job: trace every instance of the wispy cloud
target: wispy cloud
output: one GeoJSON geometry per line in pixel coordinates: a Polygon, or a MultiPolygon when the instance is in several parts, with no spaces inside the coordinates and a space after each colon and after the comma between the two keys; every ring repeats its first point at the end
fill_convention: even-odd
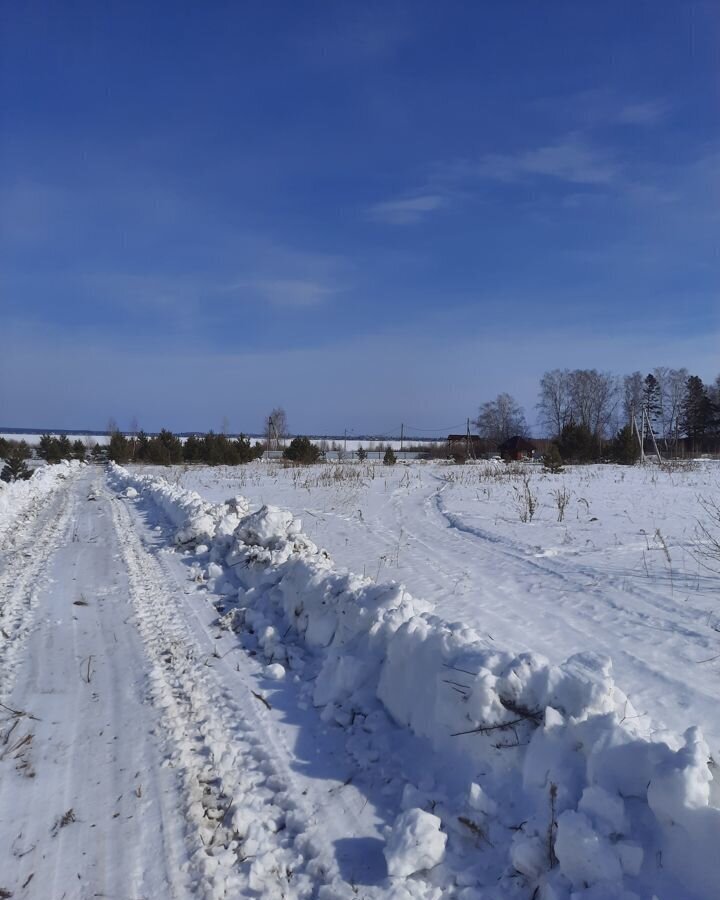
{"type": "Polygon", "coordinates": [[[617,109],[617,122],[624,124],[642,126],[651,126],[657,124],[665,119],[669,111],[669,105],[664,100],[651,100],[647,101],[626,104],[617,109]]]}
{"type": "Polygon", "coordinates": [[[392,224],[414,224],[421,221],[430,214],[449,205],[449,196],[438,193],[432,194],[421,194],[416,196],[380,202],[371,206],[368,212],[370,217],[376,220],[392,224]]]}
{"type": "Polygon", "coordinates": [[[556,141],[516,152],[488,154],[477,160],[460,160],[437,168],[436,177],[455,184],[483,180],[513,182],[538,178],[546,178],[575,185],[609,185],[618,178],[619,166],[607,151],[594,145],[579,135],[574,133],[556,141]]]}
{"type": "Polygon", "coordinates": [[[240,282],[235,287],[248,289],[273,306],[300,309],[315,307],[323,304],[339,292],[337,288],[317,280],[312,280],[293,278],[261,278],[252,281],[240,282]]]}
{"type": "Polygon", "coordinates": [[[620,177],[621,167],[607,150],[595,145],[578,133],[571,133],[556,141],[513,152],[487,154],[477,159],[460,159],[435,165],[423,184],[410,195],[373,204],[367,212],[371,219],[393,225],[412,225],[423,221],[433,213],[447,208],[480,189],[484,183],[495,182],[508,184],[543,179],[574,188],[583,187],[603,188],[613,185],[620,177]]]}

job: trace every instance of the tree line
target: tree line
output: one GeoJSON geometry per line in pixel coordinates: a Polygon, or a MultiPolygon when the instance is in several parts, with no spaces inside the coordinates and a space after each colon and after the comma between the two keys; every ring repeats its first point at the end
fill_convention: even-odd
{"type": "Polygon", "coordinates": [[[112,432],[107,450],[107,458],[119,464],[130,462],[140,462],[159,465],[170,465],[180,463],[204,463],[208,465],[239,465],[249,462],[262,456],[264,449],[260,441],[253,444],[242,434],[235,440],[222,433],[218,434],[211,431],[203,435],[191,435],[184,441],[167,429],[162,429],[158,435],[150,436],[142,431],[132,436],[126,436],[118,430],[112,432]]]}
{"type": "MultiPolygon", "coordinates": [[[[545,372],[540,381],[537,409],[539,421],[549,438],[555,441],[564,459],[587,459],[610,455],[609,450],[625,456],[634,454],[633,442],[639,453],[638,432],[655,442],[662,453],[669,456],[685,453],[720,452],[720,375],[710,385],[684,368],[657,367],[645,375],[638,371],[621,377],[594,369],[555,369],[545,372]]],[[[527,436],[529,432],[523,409],[511,395],[504,393],[481,406],[475,424],[478,433],[495,448],[514,435],[527,436]]]]}

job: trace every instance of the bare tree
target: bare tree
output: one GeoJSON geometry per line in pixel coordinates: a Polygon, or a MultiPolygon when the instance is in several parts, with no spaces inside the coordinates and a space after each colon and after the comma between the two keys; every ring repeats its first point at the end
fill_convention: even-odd
{"type": "Polygon", "coordinates": [[[668,437],[672,442],[674,449],[678,447],[681,431],[682,406],[686,391],[686,385],[689,374],[686,368],[667,369],[664,381],[662,385],[663,401],[665,416],[665,432],[666,448],[668,437]]]}
{"type": "Polygon", "coordinates": [[[474,423],[479,434],[494,445],[499,445],[514,435],[527,436],[528,430],[523,410],[512,396],[506,393],[500,393],[495,400],[484,403],[480,408],[478,417],[474,423]]]}
{"type": "Polygon", "coordinates": [[[267,449],[279,449],[284,445],[284,441],[288,433],[287,418],[284,408],[277,407],[272,410],[267,419],[265,425],[265,434],[267,449]]]}
{"type": "Polygon", "coordinates": [[[623,377],[623,406],[626,424],[630,424],[634,418],[639,415],[642,408],[644,380],[642,373],[640,371],[636,371],[631,374],[623,377]]]}
{"type": "Polygon", "coordinates": [[[576,370],[570,373],[570,390],[572,417],[573,423],[585,426],[597,437],[603,437],[607,433],[617,405],[618,397],[617,378],[610,373],[604,373],[593,370],[576,370]]]}
{"type": "Polygon", "coordinates": [[[570,421],[572,416],[570,388],[571,380],[571,373],[567,370],[556,369],[545,372],[541,379],[539,399],[537,406],[541,416],[541,421],[550,436],[557,436],[570,421]]]}
{"type": "Polygon", "coordinates": [[[666,451],[668,448],[668,436],[671,430],[669,425],[667,404],[668,396],[668,384],[670,369],[665,366],[659,366],[654,368],[652,373],[659,388],[656,418],[659,433],[664,441],[666,451]]]}

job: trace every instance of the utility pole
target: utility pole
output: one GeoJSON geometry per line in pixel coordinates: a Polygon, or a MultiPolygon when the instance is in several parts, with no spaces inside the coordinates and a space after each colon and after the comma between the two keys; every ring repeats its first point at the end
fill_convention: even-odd
{"type": "Polygon", "coordinates": [[[647,408],[644,408],[644,413],[649,433],[652,439],[653,444],[658,461],[662,462],[662,459],[657,443],[652,425],[650,421],[648,411],[647,413],[647,408]]]}
{"type": "Polygon", "coordinates": [[[401,424],[400,437],[400,451],[402,452],[403,448],[404,430],[404,424],[401,424]]]}
{"type": "Polygon", "coordinates": [[[466,427],[466,458],[470,458],[471,453],[470,446],[471,439],[470,432],[470,420],[468,416],[466,427]]]}
{"type": "Polygon", "coordinates": [[[346,453],[347,449],[347,427],[344,431],[344,450],[346,453]]]}
{"type": "MultiPolygon", "coordinates": [[[[640,461],[641,465],[644,464],[644,437],[638,428],[637,421],[635,416],[633,413],[632,420],[632,424],[639,443],[640,455],[640,461]]],[[[644,417],[643,419],[643,433],[644,431],[644,417]]]]}

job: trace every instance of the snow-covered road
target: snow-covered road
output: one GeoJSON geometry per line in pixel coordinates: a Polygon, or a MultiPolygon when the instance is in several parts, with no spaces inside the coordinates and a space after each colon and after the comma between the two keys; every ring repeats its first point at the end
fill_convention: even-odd
{"type": "Polygon", "coordinates": [[[165,543],[162,516],[152,507],[134,506],[108,489],[103,471],[87,467],[27,511],[2,550],[0,578],[0,861],[0,896],[38,898],[154,897],[316,896],[320,886],[335,884],[333,896],[343,896],[343,885],[361,885],[363,898],[386,895],[374,886],[386,877],[376,809],[384,803],[374,784],[362,792],[351,783],[355,766],[345,753],[343,738],[286,687],[269,695],[260,664],[241,651],[234,636],[217,628],[217,609],[207,602],[207,588],[189,581],[187,566],[165,543]]]}
{"type": "Polygon", "coordinates": [[[122,885],[122,896],[185,896],[181,868],[186,855],[176,808],[179,802],[173,771],[162,767],[163,753],[158,738],[159,713],[147,702],[147,663],[142,643],[130,617],[129,585],[102,471],[86,469],[64,484],[14,535],[14,546],[5,549],[0,584],[1,621],[10,639],[3,644],[0,668],[3,706],[0,711],[0,886],[17,897],[43,898],[117,896],[122,885]]]}

